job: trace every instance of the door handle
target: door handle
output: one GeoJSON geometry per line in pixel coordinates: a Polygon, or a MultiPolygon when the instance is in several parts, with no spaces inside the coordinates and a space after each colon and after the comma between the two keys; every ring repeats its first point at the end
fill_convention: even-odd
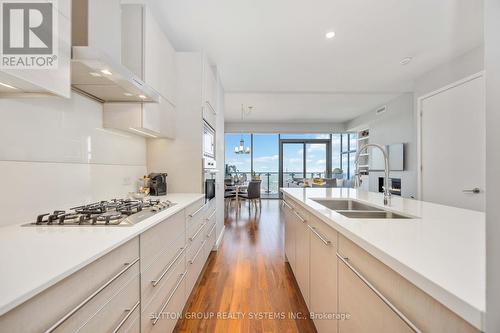
{"type": "Polygon", "coordinates": [[[467,193],[478,194],[481,192],[480,188],[476,188],[478,187],[471,189],[465,189],[464,188],[463,193],[467,193]]]}

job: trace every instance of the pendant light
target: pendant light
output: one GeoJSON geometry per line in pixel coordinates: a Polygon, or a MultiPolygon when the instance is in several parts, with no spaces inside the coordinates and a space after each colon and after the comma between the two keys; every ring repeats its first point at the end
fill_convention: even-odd
{"type": "MultiPolygon", "coordinates": [[[[245,142],[243,138],[243,133],[241,136],[240,142],[238,147],[237,145],[234,149],[235,154],[250,154],[251,150],[250,146],[245,147],[245,142]]],[[[241,119],[243,123],[243,121],[245,114],[249,114],[252,111],[253,107],[254,106],[249,106],[248,109],[248,111],[246,111],[242,103],[241,110],[241,119]]]]}

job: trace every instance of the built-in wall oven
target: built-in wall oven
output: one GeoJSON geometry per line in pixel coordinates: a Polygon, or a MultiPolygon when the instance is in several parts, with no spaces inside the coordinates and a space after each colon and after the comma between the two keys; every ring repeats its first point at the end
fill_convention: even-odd
{"type": "Polygon", "coordinates": [[[215,198],[216,186],[216,177],[217,173],[216,162],[214,158],[208,157],[203,157],[203,173],[204,189],[206,202],[214,198],[215,198]]]}

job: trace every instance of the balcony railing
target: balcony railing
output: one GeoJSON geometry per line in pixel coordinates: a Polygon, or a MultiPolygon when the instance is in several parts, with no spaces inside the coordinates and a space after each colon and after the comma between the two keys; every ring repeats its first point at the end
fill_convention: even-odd
{"type": "MultiPolygon", "coordinates": [[[[257,176],[261,181],[261,194],[263,198],[277,198],[279,194],[279,172],[254,172],[254,176],[257,176]]],[[[284,172],[283,187],[297,187],[303,178],[303,172],[284,172]]],[[[225,176],[228,177],[233,177],[237,176],[239,179],[243,173],[248,181],[252,179],[250,172],[236,172],[225,176]]],[[[326,174],[323,172],[306,172],[306,178],[323,178],[326,174]]]]}

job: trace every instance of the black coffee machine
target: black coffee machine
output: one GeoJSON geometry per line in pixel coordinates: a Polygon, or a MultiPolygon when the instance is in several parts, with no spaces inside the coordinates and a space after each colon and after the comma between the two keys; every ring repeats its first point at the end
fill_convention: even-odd
{"type": "Polygon", "coordinates": [[[150,191],[150,195],[155,196],[162,196],[167,194],[167,173],[151,173],[150,175],[149,173],[150,182],[149,180],[150,191]]]}

